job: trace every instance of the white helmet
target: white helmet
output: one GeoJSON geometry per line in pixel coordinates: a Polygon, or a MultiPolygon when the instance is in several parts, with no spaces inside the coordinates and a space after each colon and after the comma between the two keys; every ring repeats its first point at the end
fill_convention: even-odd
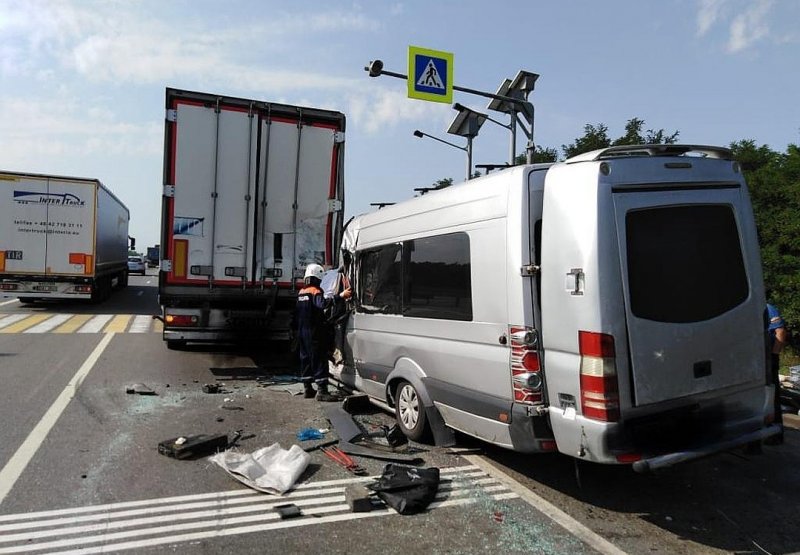
{"type": "Polygon", "coordinates": [[[305,271],[304,279],[306,280],[310,277],[315,277],[320,280],[323,278],[325,271],[323,267],[318,264],[313,263],[308,265],[305,271]]]}

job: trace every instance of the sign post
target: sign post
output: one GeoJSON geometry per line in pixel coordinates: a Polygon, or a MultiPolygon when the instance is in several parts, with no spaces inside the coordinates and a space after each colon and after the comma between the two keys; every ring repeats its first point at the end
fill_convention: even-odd
{"type": "Polygon", "coordinates": [[[453,53],[432,50],[413,46],[409,46],[408,55],[408,97],[428,101],[447,103],[451,103],[453,94],[453,53]]]}

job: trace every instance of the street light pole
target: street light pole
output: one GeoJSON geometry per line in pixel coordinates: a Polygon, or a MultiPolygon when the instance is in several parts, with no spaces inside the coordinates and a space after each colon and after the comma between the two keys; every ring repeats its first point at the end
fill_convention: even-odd
{"type": "Polygon", "coordinates": [[[467,137],[467,143],[466,147],[463,147],[421,131],[416,129],[412,134],[418,138],[427,137],[452,147],[466,152],[467,156],[466,181],[471,178],[472,159],[472,137],[467,137]]]}

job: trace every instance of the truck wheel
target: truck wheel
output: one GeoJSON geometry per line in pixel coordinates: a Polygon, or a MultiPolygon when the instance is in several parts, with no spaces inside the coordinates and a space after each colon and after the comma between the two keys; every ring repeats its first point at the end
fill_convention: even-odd
{"type": "Polygon", "coordinates": [[[21,297],[17,299],[20,301],[19,302],[23,304],[31,304],[37,300],[36,298],[26,297],[21,297]]]}
{"type": "Polygon", "coordinates": [[[413,385],[406,381],[401,381],[397,388],[395,398],[395,410],[397,423],[404,434],[410,439],[416,441],[422,440],[427,434],[427,421],[424,407],[417,391],[413,385]]]}
{"type": "Polygon", "coordinates": [[[118,279],[117,288],[120,289],[124,288],[128,286],[128,271],[124,269],[119,275],[118,279]]]}

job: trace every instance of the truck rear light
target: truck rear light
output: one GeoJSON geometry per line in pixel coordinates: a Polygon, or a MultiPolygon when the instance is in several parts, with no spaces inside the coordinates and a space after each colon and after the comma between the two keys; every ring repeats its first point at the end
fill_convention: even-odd
{"type": "Polygon", "coordinates": [[[165,318],[166,324],[174,326],[193,326],[197,325],[198,321],[198,317],[195,315],[176,315],[168,314],[165,318]]]}
{"type": "Polygon", "coordinates": [[[4,291],[8,291],[17,290],[18,288],[18,284],[8,283],[3,283],[1,284],[0,285],[0,290],[4,291]]]}
{"type": "Polygon", "coordinates": [[[556,450],[557,446],[555,441],[553,440],[541,440],[539,443],[540,449],[543,451],[552,451],[556,450]]]}
{"type": "Polygon", "coordinates": [[[618,384],[616,370],[614,340],[613,336],[594,332],[579,331],[579,346],[581,358],[580,374],[581,406],[583,417],[608,422],[617,422],[620,417],[618,384]]]}
{"type": "Polygon", "coordinates": [[[642,459],[642,455],[638,453],[625,453],[616,455],[617,462],[624,464],[631,464],[638,461],[642,459]]]}
{"type": "Polygon", "coordinates": [[[539,357],[537,335],[533,328],[521,326],[509,326],[510,350],[510,365],[513,394],[516,402],[531,404],[541,403],[543,398],[542,392],[543,382],[539,357]]]}
{"type": "Polygon", "coordinates": [[[74,287],[75,292],[80,293],[91,293],[92,291],[92,286],[90,285],[78,285],[74,287]]]}

